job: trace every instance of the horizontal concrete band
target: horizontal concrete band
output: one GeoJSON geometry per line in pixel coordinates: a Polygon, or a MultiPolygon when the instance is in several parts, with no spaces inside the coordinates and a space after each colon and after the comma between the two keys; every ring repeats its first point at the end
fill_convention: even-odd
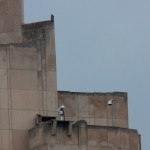
{"type": "Polygon", "coordinates": [[[79,148],[82,146],[89,147],[93,147],[93,149],[100,148],[104,148],[108,149],[117,148],[121,149],[140,150],[140,144],[139,146],[140,137],[137,131],[136,130],[121,128],[115,127],[97,126],[87,125],[85,121],[80,121],[82,122],[78,122],[73,125],[73,132],[71,136],[68,136],[67,132],[67,128],[62,125],[58,125],[56,134],[54,137],[52,134],[53,125],[51,124],[43,124],[36,127],[30,130],[29,131],[29,137],[30,149],[33,150],[39,147],[39,150],[44,150],[41,148],[43,144],[47,144],[46,147],[51,146],[55,149],[55,147],[63,146],[62,150],[63,149],[69,149],[70,146],[76,146],[74,147],[79,148]]]}

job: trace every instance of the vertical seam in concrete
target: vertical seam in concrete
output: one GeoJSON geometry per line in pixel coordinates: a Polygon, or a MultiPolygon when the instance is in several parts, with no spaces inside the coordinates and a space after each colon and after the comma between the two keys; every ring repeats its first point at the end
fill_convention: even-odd
{"type": "MultiPolygon", "coordinates": [[[[42,60],[42,63],[41,66],[44,66],[43,71],[42,72],[44,72],[45,75],[45,81],[44,82],[45,82],[45,85],[46,87],[45,87],[46,89],[45,89],[46,97],[45,97],[46,104],[47,104],[47,71],[46,71],[46,48],[45,45],[46,43],[45,44],[43,40],[42,41],[40,40],[43,46],[44,45],[44,48],[43,47],[41,47],[41,45],[40,45],[40,51],[43,50],[43,56],[42,57],[45,59],[44,61],[41,59],[42,60]],[[43,63],[45,63],[43,64],[43,63]],[[43,48],[43,49],[42,48],[43,48]]],[[[45,113],[45,111],[48,111],[48,109],[46,108],[45,111],[44,111],[44,103],[43,103],[43,111],[45,113]]],[[[42,93],[44,92],[44,89],[42,88],[42,93]]],[[[42,30],[41,28],[40,30],[42,30]]],[[[41,54],[42,54],[42,51],[41,54]]],[[[44,78],[43,79],[44,80],[44,78]]],[[[43,76],[42,76],[43,77],[43,76]]],[[[44,102],[44,101],[43,101],[44,102]]],[[[47,105],[46,105],[47,106],[47,105]]]]}
{"type": "Polygon", "coordinates": [[[131,149],[131,134],[129,130],[129,149],[131,149]]]}
{"type": "Polygon", "coordinates": [[[0,130],[0,145],[1,143],[0,148],[2,148],[2,130],[0,130]]]}
{"type": "Polygon", "coordinates": [[[39,109],[39,113],[41,110],[43,115],[43,79],[42,66],[42,59],[41,48],[40,51],[37,47],[36,49],[37,55],[37,74],[38,76],[38,71],[41,71],[41,81],[40,80],[39,82],[40,78],[38,78],[38,95],[39,109]],[[39,64],[38,66],[39,56],[40,58],[40,69],[38,68],[39,64]],[[39,83],[41,82],[41,89],[39,89],[39,83]],[[40,108],[40,104],[42,103],[42,108],[40,108]]]}
{"type": "Polygon", "coordinates": [[[127,123],[127,127],[129,127],[129,123],[128,112],[128,97],[127,94],[125,98],[126,98],[127,105],[126,103],[127,109],[127,118],[126,119],[127,123]]]}
{"type": "Polygon", "coordinates": [[[78,99],[78,95],[76,96],[77,100],[76,98],[77,105],[77,109],[78,115],[77,113],[78,117],[78,121],[79,119],[79,104],[78,99]]]}
{"type": "Polygon", "coordinates": [[[78,133],[78,145],[80,145],[80,134],[79,125],[77,125],[78,133]]]}
{"type": "Polygon", "coordinates": [[[90,114],[89,101],[89,95],[87,96],[88,106],[88,117],[87,115],[88,119],[88,125],[90,122],[90,114]]]}
{"type": "Polygon", "coordinates": [[[108,146],[108,139],[109,141],[108,136],[109,138],[108,133],[108,125],[106,129],[107,129],[107,148],[108,146]]]}
{"type": "MultiPolygon", "coordinates": [[[[0,148],[3,148],[1,147],[2,143],[2,128],[0,128],[0,133],[1,139],[0,137],[1,140],[1,142],[0,145],[1,143],[0,148]]],[[[2,120],[0,117],[0,126],[2,121],[2,120]]],[[[1,118],[1,108],[0,110],[0,116],[1,118]]]]}
{"type": "Polygon", "coordinates": [[[120,143],[119,148],[121,148],[121,132],[120,127],[118,131],[119,133],[119,141],[120,139],[119,145],[120,143]]]}
{"type": "Polygon", "coordinates": [[[114,99],[114,105],[113,106],[115,107],[111,107],[114,109],[112,113],[114,112],[114,119],[113,117],[114,122],[114,126],[116,126],[116,108],[115,104],[116,106],[116,101],[114,99]]]}
{"type": "Polygon", "coordinates": [[[2,21],[0,19],[0,34],[2,30],[2,21]]]}
{"type": "MultiPolygon", "coordinates": [[[[107,106],[107,127],[108,125],[108,104],[107,106]]],[[[107,104],[107,98],[105,97],[104,102],[105,100],[107,104]]]]}
{"type": "MultiPolygon", "coordinates": [[[[47,105],[47,91],[48,93],[47,88],[47,76],[46,63],[46,47],[44,47],[44,56],[45,60],[44,64],[45,62],[44,66],[45,76],[46,84],[45,82],[46,86],[46,93],[45,97],[46,101],[46,107],[47,105]]],[[[47,106],[46,109],[47,114],[49,114],[49,112],[47,111],[49,111],[47,106]]],[[[43,44],[43,41],[42,42],[43,44]]]]}
{"type": "MultiPolygon", "coordinates": [[[[55,91],[55,100],[54,100],[54,103],[55,103],[54,105],[55,105],[55,109],[57,109],[58,106],[56,106],[56,100],[57,100],[57,103],[58,103],[58,98],[56,97],[56,91],[57,91],[57,74],[56,74],[56,58],[55,58],[55,76],[56,76],[55,83],[56,84],[56,89],[55,89],[56,91],[55,91]]],[[[55,52],[55,32],[53,27],[53,30],[51,31],[52,32],[52,37],[50,37],[50,35],[49,36],[51,41],[52,40],[54,42],[53,44],[54,44],[54,53],[55,53],[55,57],[56,57],[56,52],[55,52]],[[51,38],[53,38],[53,39],[51,39],[51,38]]],[[[52,65],[51,67],[53,67],[52,65]]],[[[47,60],[46,60],[47,63],[47,60]]],[[[49,30],[50,31],[50,29],[49,30]]],[[[50,33],[49,33],[50,34],[50,33]]],[[[57,105],[58,105],[58,104],[57,105]]]]}
{"type": "Polygon", "coordinates": [[[11,81],[10,77],[11,79],[10,68],[10,44],[8,48],[7,46],[7,52],[8,58],[7,56],[8,61],[7,59],[8,64],[6,65],[8,65],[7,68],[7,84],[8,88],[7,86],[8,94],[8,107],[9,121],[9,130],[10,128],[9,133],[9,142],[12,150],[13,139],[11,138],[12,136],[12,100],[11,96],[12,98],[11,93],[11,83],[10,79],[11,81]]]}
{"type": "Polygon", "coordinates": [[[94,97],[94,126],[96,124],[96,120],[95,119],[96,119],[95,112],[95,99],[94,97]]]}
{"type": "Polygon", "coordinates": [[[22,16],[21,14],[22,18],[22,23],[24,23],[24,0],[20,0],[22,1],[22,7],[21,5],[22,9],[22,16]]]}

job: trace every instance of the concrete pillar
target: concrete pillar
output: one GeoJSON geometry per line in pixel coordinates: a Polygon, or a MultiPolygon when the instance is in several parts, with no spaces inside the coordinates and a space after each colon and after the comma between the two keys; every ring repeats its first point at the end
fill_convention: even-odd
{"type": "Polygon", "coordinates": [[[23,12],[23,0],[0,0],[0,44],[4,44],[11,43],[21,42],[22,38],[21,33],[21,24],[22,24],[24,19],[23,12]]]}

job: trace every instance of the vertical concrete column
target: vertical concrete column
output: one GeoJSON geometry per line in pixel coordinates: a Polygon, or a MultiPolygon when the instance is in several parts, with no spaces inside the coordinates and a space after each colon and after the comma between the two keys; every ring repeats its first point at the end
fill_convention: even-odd
{"type": "Polygon", "coordinates": [[[53,120],[52,131],[52,135],[54,136],[56,134],[57,130],[57,120],[53,120]]]}
{"type": "Polygon", "coordinates": [[[54,23],[55,22],[51,21],[51,24],[49,29],[46,30],[49,32],[46,32],[46,42],[45,63],[46,64],[45,68],[47,80],[47,103],[49,104],[48,109],[51,112],[47,114],[49,115],[54,116],[58,115],[57,114],[56,111],[58,108],[57,87],[56,70],[56,59],[55,42],[55,36],[54,27],[54,23]]]}
{"type": "Polygon", "coordinates": [[[87,146],[87,123],[84,121],[80,121],[79,124],[79,145],[82,146],[87,146]]]}
{"type": "Polygon", "coordinates": [[[22,27],[23,41],[26,42],[33,42],[33,47],[34,45],[37,50],[37,70],[38,86],[38,90],[40,106],[40,113],[41,115],[50,116],[56,116],[57,114],[58,103],[57,92],[56,72],[56,62],[55,43],[54,25],[54,21],[44,21],[46,22],[42,22],[27,24],[23,25],[22,27]]]}
{"type": "Polygon", "coordinates": [[[73,132],[73,128],[72,130],[73,126],[73,122],[71,121],[70,120],[68,127],[68,136],[71,136],[73,132]]]}
{"type": "Polygon", "coordinates": [[[23,12],[23,0],[0,0],[0,44],[14,43],[19,42],[22,40],[21,31],[21,25],[23,22],[23,17],[24,19],[23,12]]]}

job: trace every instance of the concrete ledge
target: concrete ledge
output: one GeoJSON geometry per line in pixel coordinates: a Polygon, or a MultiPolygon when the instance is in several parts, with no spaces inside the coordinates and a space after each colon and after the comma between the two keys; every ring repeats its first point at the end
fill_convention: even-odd
{"type": "Polygon", "coordinates": [[[76,149],[83,147],[87,147],[89,149],[97,149],[104,148],[104,146],[107,150],[112,149],[117,149],[121,150],[128,149],[132,150],[133,149],[140,150],[140,136],[136,130],[131,129],[114,127],[98,126],[86,125],[88,124],[84,121],[79,121],[73,124],[72,135],[70,136],[67,135],[67,128],[65,128],[62,124],[57,126],[57,131],[55,136],[52,135],[52,123],[50,123],[42,124],[34,128],[29,130],[28,134],[29,138],[29,144],[30,150],[38,149],[39,150],[43,150],[41,145],[46,145],[47,149],[49,146],[53,149],[59,149],[55,147],[61,147],[61,149],[67,149],[69,150],[69,146],[70,147],[76,146],[75,150],[76,149]]]}

